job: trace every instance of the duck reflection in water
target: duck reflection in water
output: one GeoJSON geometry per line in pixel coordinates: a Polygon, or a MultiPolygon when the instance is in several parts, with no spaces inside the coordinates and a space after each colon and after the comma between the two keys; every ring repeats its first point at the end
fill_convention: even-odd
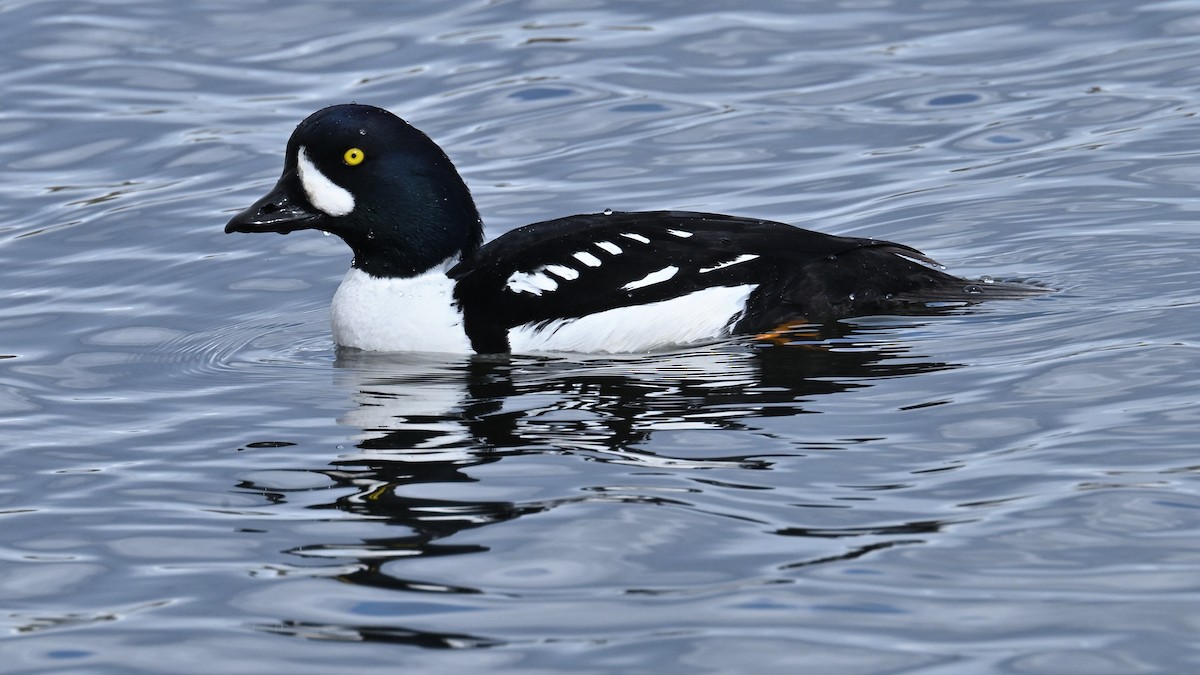
{"type": "MultiPolygon", "coordinates": [[[[789,446],[780,440],[767,418],[790,417],[785,423],[801,430],[815,403],[839,391],[872,386],[872,381],[948,369],[955,366],[916,355],[899,339],[919,324],[893,317],[883,324],[841,324],[800,330],[767,343],[732,341],[684,351],[636,357],[481,357],[458,359],[436,355],[342,352],[333,371],[338,386],[350,392],[357,405],[338,421],[362,432],[353,451],[338,458],[323,474],[335,483],[336,501],[318,506],[397,527],[396,536],[305,545],[289,552],[304,558],[343,561],[333,567],[337,578],[360,587],[490,598],[486,588],[429,579],[428,568],[410,567],[416,560],[492,551],[476,537],[451,543],[451,535],[587,502],[694,509],[694,492],[728,488],[770,490],[769,472],[779,461],[793,461],[811,451],[839,450],[856,444],[853,434],[789,446]],[[584,483],[557,489],[546,485],[546,476],[527,476],[517,493],[537,496],[521,501],[505,500],[493,477],[482,487],[479,468],[523,455],[542,468],[565,455],[613,465],[612,473],[593,469],[584,483]],[[603,483],[616,475],[624,482],[639,474],[652,481],[694,484],[693,490],[603,483]],[[679,444],[671,435],[697,430],[715,431],[716,442],[679,444]],[[762,438],[762,447],[750,447],[745,439],[762,438]]],[[[774,567],[783,579],[795,568],[857,558],[892,546],[920,543],[950,523],[867,517],[872,524],[813,530],[779,519],[762,521],[769,531],[797,542],[794,556],[774,567]]],[[[262,630],[319,639],[342,638],[413,644],[426,647],[489,646],[504,642],[492,636],[441,633],[388,624],[333,625],[288,621],[260,626],[262,630]]],[[[848,490],[842,509],[864,504],[848,490]]]]}
{"type": "Polygon", "coordinates": [[[653,466],[766,468],[770,461],[755,454],[688,456],[661,452],[652,440],[656,432],[698,429],[754,430],[754,418],[808,414],[805,404],[816,397],[869,385],[870,380],[946,369],[953,366],[910,356],[904,344],[876,339],[871,330],[836,324],[798,330],[768,343],[737,340],[675,352],[632,356],[490,356],[462,359],[438,355],[388,354],[347,350],[338,353],[338,386],[351,391],[359,405],[339,421],[363,432],[358,445],[363,459],[378,458],[413,463],[442,460],[494,461],[507,454],[553,451],[591,453],[596,461],[615,461],[653,466]]]}
{"type": "MultiPolygon", "coordinates": [[[[588,460],[667,470],[721,468],[765,471],[773,466],[772,450],[715,445],[681,448],[677,443],[657,443],[656,435],[695,430],[732,430],[747,434],[770,435],[756,420],[807,415],[809,402],[847,389],[871,386],[870,380],[944,370],[952,365],[918,357],[890,338],[912,328],[893,324],[877,329],[847,324],[802,329],[771,343],[728,342],[671,353],[601,358],[572,356],[455,358],[433,355],[342,352],[334,372],[338,386],[349,391],[358,404],[339,421],[361,431],[355,452],[340,457],[326,474],[340,486],[355,490],[327,507],[404,526],[412,533],[394,540],[365,542],[364,547],[430,556],[476,552],[480,547],[442,544],[437,541],[460,531],[552,509],[563,503],[594,500],[661,501],[672,497],[598,491],[568,498],[522,503],[507,501],[460,501],[413,495],[412,485],[476,482],[466,470],[514,456],[544,453],[581,455],[588,460]]],[[[348,581],[402,589],[414,583],[380,574],[378,557],[369,557],[348,581]]]]}

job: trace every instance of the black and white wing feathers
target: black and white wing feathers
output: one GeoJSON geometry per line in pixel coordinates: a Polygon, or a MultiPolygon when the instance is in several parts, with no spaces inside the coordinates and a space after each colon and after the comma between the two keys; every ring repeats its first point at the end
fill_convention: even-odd
{"type": "Polygon", "coordinates": [[[943,296],[955,289],[962,294],[963,281],[922,263],[936,264],[916,249],[886,241],[834,236],[775,222],[713,214],[685,212],[618,212],[573,216],[520,227],[492,241],[448,272],[457,281],[455,298],[464,310],[465,328],[477,352],[507,351],[508,328],[579,317],[619,307],[663,301],[715,286],[754,285],[746,307],[731,328],[736,332],[764,331],[791,320],[825,321],[847,316],[875,313],[906,303],[920,302],[924,290],[943,296]]]}

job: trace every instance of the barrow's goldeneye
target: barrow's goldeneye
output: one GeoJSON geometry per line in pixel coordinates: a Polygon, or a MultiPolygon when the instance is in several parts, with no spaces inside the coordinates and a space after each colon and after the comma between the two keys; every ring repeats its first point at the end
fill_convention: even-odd
{"type": "Polygon", "coordinates": [[[444,151],[423,133],[385,109],[357,104],[327,106],[301,122],[288,141],[282,177],[268,194],[229,221],[225,232],[278,232],[315,229],[338,235],[353,249],[353,264],[334,296],[331,313],[334,338],[339,345],[366,350],[500,353],[512,351],[638,352],[741,334],[769,333],[789,324],[826,322],[844,317],[896,312],[907,306],[946,301],[969,302],[1028,293],[1022,284],[977,284],[935,269],[936,263],[916,249],[887,241],[835,236],[759,219],[684,211],[614,212],[569,216],[516,228],[483,246],[483,224],[468,189],[444,151]]]}

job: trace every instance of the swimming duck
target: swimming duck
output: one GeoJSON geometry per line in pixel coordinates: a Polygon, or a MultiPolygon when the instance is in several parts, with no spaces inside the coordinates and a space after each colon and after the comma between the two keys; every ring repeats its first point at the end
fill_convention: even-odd
{"type": "Polygon", "coordinates": [[[282,176],[270,192],[228,222],[225,232],[289,232],[311,228],[339,236],[353,251],[352,265],[332,299],[332,335],[340,346],[364,350],[484,353],[556,351],[606,353],[647,351],[739,335],[776,334],[794,324],[830,322],[845,317],[890,313],[933,302],[976,302],[988,297],[1011,295],[1016,284],[977,284],[941,271],[933,260],[912,247],[883,240],[836,236],[760,219],[688,211],[605,212],[564,217],[519,227],[483,245],[483,224],[469,190],[445,152],[425,134],[385,109],[348,103],[318,110],[298,125],[287,144],[282,176]]]}

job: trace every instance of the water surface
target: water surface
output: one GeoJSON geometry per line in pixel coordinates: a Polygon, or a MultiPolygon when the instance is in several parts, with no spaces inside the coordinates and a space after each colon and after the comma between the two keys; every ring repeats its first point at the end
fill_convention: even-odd
{"type": "Polygon", "coordinates": [[[1196,456],[1200,235],[1195,223],[1200,10],[1192,3],[1048,2],[574,3],[46,2],[0,4],[0,289],[0,636],[0,651],[12,672],[331,672],[400,667],[419,672],[924,672],[1115,673],[1196,671],[1200,559],[1196,456]],[[775,347],[735,341],[664,354],[626,357],[534,356],[500,360],[338,353],[328,335],[328,303],[350,257],[339,240],[310,232],[281,237],[223,235],[222,224],[276,180],[290,129],[319,106],[352,100],[391,108],[440,142],[471,184],[491,237],[527,222],[600,209],[703,209],[789,221],[829,232],[891,239],[919,247],[961,275],[1036,280],[1058,293],[933,316],[858,318],[775,347]]]}

